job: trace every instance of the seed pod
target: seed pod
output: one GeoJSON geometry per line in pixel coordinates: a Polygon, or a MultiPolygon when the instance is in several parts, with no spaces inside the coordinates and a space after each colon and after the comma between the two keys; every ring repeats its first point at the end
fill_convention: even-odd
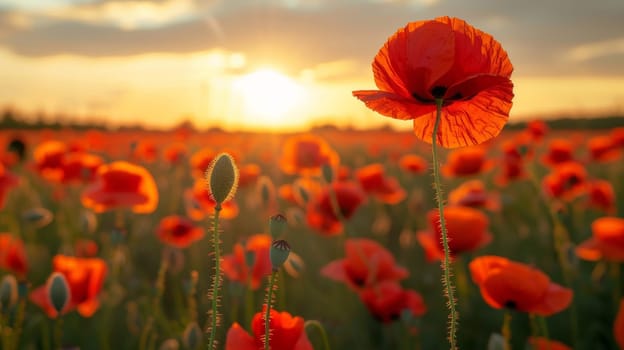
{"type": "Polygon", "coordinates": [[[279,214],[272,216],[269,221],[269,231],[273,239],[275,240],[282,236],[287,226],[287,221],[286,217],[280,214],[279,214]]]}
{"type": "Polygon", "coordinates": [[[277,271],[279,267],[281,267],[287,259],[289,255],[291,249],[288,243],[284,240],[277,240],[272,243],[270,250],[270,259],[272,266],[272,271],[277,271]]]}

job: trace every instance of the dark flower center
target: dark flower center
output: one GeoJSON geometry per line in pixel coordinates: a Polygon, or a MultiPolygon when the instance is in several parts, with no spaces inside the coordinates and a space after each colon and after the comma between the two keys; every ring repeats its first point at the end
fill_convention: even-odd
{"type": "Polygon", "coordinates": [[[512,310],[515,310],[517,305],[516,306],[516,302],[512,300],[509,300],[504,303],[504,305],[505,307],[512,310]]]}
{"type": "Polygon", "coordinates": [[[413,97],[420,102],[425,103],[434,103],[436,99],[442,99],[444,98],[445,104],[449,104],[453,101],[460,100],[465,97],[459,92],[455,93],[453,96],[445,98],[446,93],[448,90],[448,88],[444,86],[435,86],[430,90],[430,94],[435,98],[433,100],[426,97],[422,97],[416,93],[413,93],[412,96],[413,97]]]}
{"type": "Polygon", "coordinates": [[[447,88],[443,86],[436,86],[430,91],[432,96],[437,99],[442,98],[443,98],[447,90],[447,88]]]}

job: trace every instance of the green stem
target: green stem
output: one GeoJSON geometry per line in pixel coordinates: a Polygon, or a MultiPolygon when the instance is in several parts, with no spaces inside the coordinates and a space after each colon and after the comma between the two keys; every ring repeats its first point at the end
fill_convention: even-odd
{"type": "Polygon", "coordinates": [[[215,272],[212,289],[212,304],[210,318],[210,332],[209,347],[216,350],[216,342],[215,342],[218,319],[218,305],[220,285],[221,276],[220,263],[220,241],[218,229],[219,225],[219,216],[221,209],[221,205],[217,204],[215,207],[213,234],[214,253],[215,261],[215,272]]]}
{"type": "Polygon", "coordinates": [[[54,326],[53,339],[54,339],[53,343],[54,349],[62,349],[62,333],[63,321],[62,317],[59,316],[58,318],[54,320],[54,326]]]}
{"type": "Polygon", "coordinates": [[[546,323],[546,318],[541,316],[539,316],[537,317],[541,328],[542,328],[543,336],[545,339],[548,345],[548,350],[550,350],[550,344],[548,343],[550,340],[547,322],[546,323]]]}
{"type": "Polygon", "coordinates": [[[448,339],[450,343],[450,350],[456,350],[457,315],[456,302],[454,292],[454,288],[451,277],[450,251],[448,241],[448,236],[444,214],[444,206],[442,196],[440,173],[440,168],[438,160],[437,145],[437,135],[441,118],[443,99],[436,99],[436,117],[432,137],[432,146],[433,168],[434,182],[440,220],[440,225],[442,236],[442,242],[444,253],[444,258],[442,262],[443,276],[443,284],[448,302],[449,312],[448,339]]]}
{"type": "Polygon", "coordinates": [[[323,344],[323,348],[326,350],[331,350],[329,343],[327,334],[324,327],[322,325],[319,321],[315,320],[309,320],[304,323],[304,329],[308,329],[308,326],[312,326],[318,329],[319,333],[320,333],[323,344]]]}
{"type": "Polygon", "coordinates": [[[501,332],[505,340],[505,345],[504,343],[505,350],[508,350],[512,348],[510,347],[511,341],[511,314],[509,311],[505,311],[503,323],[502,327],[501,332]]]}
{"type": "Polygon", "coordinates": [[[622,289],[621,280],[620,263],[618,262],[611,262],[611,276],[613,279],[614,285],[613,292],[613,296],[616,307],[620,304],[619,303],[621,296],[622,289]]]}
{"type": "Polygon", "coordinates": [[[277,271],[274,270],[271,275],[269,282],[269,285],[267,291],[267,298],[266,302],[267,304],[265,316],[265,326],[264,347],[265,350],[270,350],[270,314],[273,298],[273,289],[275,285],[275,279],[277,275],[277,271]]]}

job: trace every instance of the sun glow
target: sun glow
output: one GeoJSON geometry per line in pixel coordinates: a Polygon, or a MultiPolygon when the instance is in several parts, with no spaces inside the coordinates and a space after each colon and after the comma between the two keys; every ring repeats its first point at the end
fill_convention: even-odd
{"type": "Polygon", "coordinates": [[[285,128],[296,125],[290,113],[302,103],[304,92],[303,86],[293,79],[277,71],[268,68],[258,70],[242,76],[234,81],[233,87],[235,92],[242,101],[242,112],[248,121],[255,126],[268,129],[285,128]]]}

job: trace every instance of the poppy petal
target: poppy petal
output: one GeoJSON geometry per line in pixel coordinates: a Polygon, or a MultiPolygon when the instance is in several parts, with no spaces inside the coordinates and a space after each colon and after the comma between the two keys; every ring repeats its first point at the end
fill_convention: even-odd
{"type": "Polygon", "coordinates": [[[342,282],[348,283],[350,280],[347,275],[344,266],[344,261],[342,258],[341,260],[337,260],[331,262],[321,269],[320,273],[324,276],[337,281],[342,282]]]}
{"type": "MultiPolygon", "coordinates": [[[[512,104],[513,92],[513,84],[508,79],[507,83],[500,84],[487,90],[482,91],[469,100],[463,101],[456,101],[444,108],[441,117],[438,133],[438,144],[446,148],[458,148],[482,143],[498,135],[507,121],[512,104]]],[[[419,139],[432,144],[432,137],[436,116],[435,110],[414,120],[414,133],[419,139]]]]}
{"type": "Polygon", "coordinates": [[[584,260],[593,261],[597,261],[601,259],[603,255],[598,243],[595,239],[591,238],[577,245],[575,252],[578,257],[584,260]]]}
{"type": "Polygon", "coordinates": [[[544,316],[548,316],[561,311],[568,307],[572,301],[573,293],[570,289],[566,288],[554,283],[550,283],[548,287],[547,291],[542,303],[536,306],[535,309],[531,310],[533,313],[544,316]]]}
{"type": "Polygon", "coordinates": [[[244,329],[241,328],[239,324],[235,322],[228,331],[226,338],[225,350],[256,350],[257,348],[253,337],[247,333],[244,329]]]}
{"type": "Polygon", "coordinates": [[[353,95],[365,103],[367,107],[385,116],[401,120],[409,120],[423,116],[431,113],[435,113],[435,104],[421,104],[412,98],[407,98],[393,93],[381,91],[369,90],[364,90],[362,91],[354,91],[353,95]]]}

